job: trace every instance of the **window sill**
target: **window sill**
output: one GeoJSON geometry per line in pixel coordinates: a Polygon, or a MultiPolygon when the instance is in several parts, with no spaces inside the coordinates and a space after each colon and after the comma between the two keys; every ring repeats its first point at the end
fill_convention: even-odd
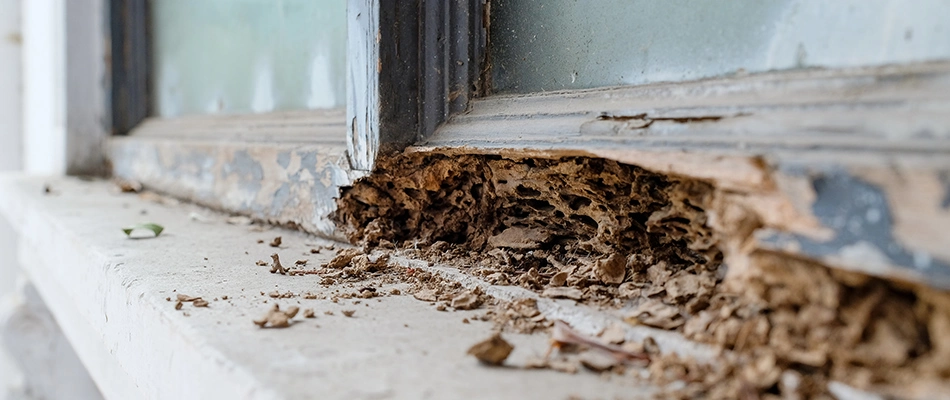
{"type": "MultiPolygon", "coordinates": [[[[526,396],[555,397],[568,393],[584,396],[628,396],[638,392],[648,395],[653,389],[645,384],[626,380],[603,381],[597,375],[485,368],[464,354],[466,347],[489,336],[493,325],[473,318],[484,310],[441,312],[409,296],[387,296],[357,304],[352,300],[308,300],[301,297],[277,300],[261,294],[272,291],[316,294],[321,297],[352,288],[345,286],[321,286],[319,275],[287,276],[274,274],[254,263],[277,251],[287,263],[298,258],[324,263],[331,254],[309,254],[310,247],[334,243],[279,228],[227,224],[224,216],[188,204],[159,203],[140,196],[116,193],[110,184],[69,179],[10,176],[0,178],[0,209],[20,234],[20,258],[25,274],[32,281],[106,398],[359,398],[376,397],[419,398],[435,393],[448,398],[522,398],[526,396]],[[251,322],[275,303],[316,309],[317,319],[301,319],[287,329],[260,329],[251,322]],[[120,230],[124,225],[148,220],[165,225],[165,231],[155,239],[129,240],[120,230]],[[175,295],[201,296],[211,303],[206,309],[186,303],[181,310],[175,310],[175,295]],[[275,249],[266,243],[278,235],[283,237],[282,247],[275,249]],[[343,309],[357,310],[354,319],[342,316],[343,309]],[[463,317],[474,321],[463,325],[463,317]]],[[[562,300],[539,299],[539,308],[548,318],[564,319],[583,332],[596,333],[615,317],[562,300]]],[[[684,340],[679,335],[644,327],[628,327],[627,336],[632,340],[652,335],[663,349],[701,357],[715,354],[708,348],[684,340]]],[[[447,268],[399,258],[392,262],[426,268],[470,287],[479,285],[492,297],[507,299],[535,295],[516,287],[491,286],[447,268]]],[[[505,335],[517,348],[510,361],[544,353],[548,337],[537,335],[505,335]]]]}

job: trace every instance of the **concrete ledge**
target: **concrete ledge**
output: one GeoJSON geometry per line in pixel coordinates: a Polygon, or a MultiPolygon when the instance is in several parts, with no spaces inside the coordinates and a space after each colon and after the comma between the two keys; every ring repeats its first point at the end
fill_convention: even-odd
{"type": "MultiPolygon", "coordinates": [[[[276,251],[287,261],[306,258],[313,264],[324,260],[306,251],[312,246],[329,243],[291,231],[225,223],[225,217],[194,206],[161,204],[132,194],[117,194],[108,183],[7,176],[0,179],[0,210],[21,235],[20,259],[25,270],[106,398],[490,398],[647,397],[653,390],[628,379],[603,380],[597,375],[482,367],[464,353],[468,346],[490,335],[492,324],[473,320],[478,311],[436,312],[429,305],[406,296],[390,296],[355,304],[355,300],[310,300],[299,297],[276,300],[260,293],[273,291],[329,295],[342,287],[321,287],[319,275],[287,276],[272,274],[254,263],[276,251]],[[276,302],[282,305],[316,309],[317,319],[303,319],[287,329],[260,329],[251,322],[276,302]],[[162,224],[166,229],[159,238],[135,240],[124,237],[120,227],[145,220],[162,224]],[[206,309],[187,304],[179,311],[166,299],[179,293],[203,297],[211,303],[206,309]],[[276,250],[265,243],[280,234],[284,245],[276,250]],[[357,311],[353,319],[341,316],[344,308],[357,311]]],[[[510,360],[514,362],[545,352],[546,336],[505,335],[517,347],[510,360]]]]}

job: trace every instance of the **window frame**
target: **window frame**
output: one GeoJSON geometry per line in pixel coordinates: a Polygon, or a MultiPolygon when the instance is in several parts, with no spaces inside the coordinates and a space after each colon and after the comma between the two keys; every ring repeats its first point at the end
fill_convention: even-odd
{"type": "Polygon", "coordinates": [[[146,121],[129,135],[110,140],[110,156],[116,176],[141,181],[145,186],[214,207],[337,239],[343,237],[330,217],[339,189],[372,172],[378,159],[403,151],[441,151],[541,157],[586,156],[608,158],[666,174],[701,179],[724,191],[724,195],[762,215],[803,215],[799,221],[760,221],[764,226],[756,237],[754,249],[819,260],[840,268],[950,287],[950,266],[928,269],[915,265],[919,260],[950,259],[948,239],[928,233],[950,222],[950,216],[940,204],[950,204],[950,141],[942,131],[931,137],[920,137],[913,124],[900,122],[883,132],[874,125],[899,117],[901,122],[927,118],[938,126],[950,116],[950,61],[843,69],[786,71],[683,82],[506,96],[490,96],[487,17],[491,5],[485,0],[467,2],[348,0],[347,113],[314,111],[146,121]],[[895,225],[901,220],[919,223],[922,234],[898,225],[854,237],[881,249],[896,246],[907,249],[898,259],[886,256],[875,266],[846,254],[846,246],[824,247],[815,238],[847,234],[846,229],[827,222],[841,215],[822,214],[810,204],[825,194],[819,188],[821,180],[839,179],[854,193],[868,187],[889,201],[886,213],[895,225]],[[235,178],[234,168],[263,171],[256,179],[235,178]],[[185,139],[173,131],[217,126],[185,139]],[[186,156],[194,162],[190,171],[167,161],[186,156]],[[289,190],[293,201],[275,202],[289,190]],[[322,134],[299,135],[307,130],[322,134]]]}

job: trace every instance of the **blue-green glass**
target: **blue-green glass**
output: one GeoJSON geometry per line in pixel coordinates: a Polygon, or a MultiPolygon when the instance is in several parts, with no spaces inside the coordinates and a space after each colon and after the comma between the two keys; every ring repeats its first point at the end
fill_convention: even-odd
{"type": "Polygon", "coordinates": [[[493,88],[498,93],[522,93],[691,80],[728,75],[800,68],[836,68],[880,65],[946,59],[950,58],[950,1],[940,0],[492,0],[490,32],[493,88]]]}
{"type": "Polygon", "coordinates": [[[153,68],[152,87],[154,110],[157,115],[165,117],[192,114],[242,113],[261,113],[275,111],[335,108],[345,106],[346,27],[345,0],[156,0],[150,2],[153,68]]]}

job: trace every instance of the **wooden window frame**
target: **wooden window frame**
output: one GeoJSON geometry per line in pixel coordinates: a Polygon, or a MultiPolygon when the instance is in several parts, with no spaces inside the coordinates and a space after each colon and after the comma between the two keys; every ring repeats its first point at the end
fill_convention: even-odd
{"type": "MultiPolygon", "coordinates": [[[[546,157],[573,155],[608,158],[668,174],[703,179],[749,207],[767,210],[759,215],[802,214],[800,219],[765,221],[752,240],[760,250],[818,259],[835,266],[950,288],[950,239],[938,227],[950,225],[950,131],[950,61],[849,69],[786,71],[685,82],[520,95],[487,96],[488,3],[484,0],[466,2],[350,0],[348,4],[347,111],[316,111],[237,116],[188,117],[169,120],[150,119],[111,141],[109,153],[115,175],[206,205],[340,239],[341,235],[329,217],[340,189],[372,171],[378,159],[402,151],[452,151],[546,157]],[[859,193],[877,199],[887,223],[855,234],[834,221],[857,217],[855,207],[826,207],[830,204],[846,204],[859,193]],[[847,250],[863,248],[874,260],[857,258],[847,250]],[[822,237],[838,237],[845,241],[822,242],[822,237]]],[[[143,95],[141,55],[113,65],[113,89],[143,95]]],[[[112,34],[123,41],[112,47],[142,51],[140,25],[112,34]]],[[[114,107],[116,128],[141,115],[140,105],[114,107]]],[[[113,5],[135,3],[144,0],[113,0],[113,5]]]]}

